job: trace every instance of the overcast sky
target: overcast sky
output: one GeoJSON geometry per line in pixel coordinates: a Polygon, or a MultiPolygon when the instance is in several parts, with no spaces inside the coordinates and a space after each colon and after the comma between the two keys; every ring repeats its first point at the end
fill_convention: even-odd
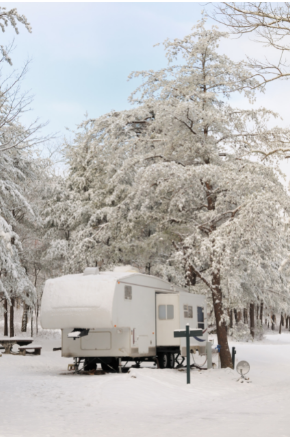
{"type": "MultiPolygon", "coordinates": [[[[16,47],[12,55],[14,67],[20,68],[28,57],[32,60],[22,88],[31,90],[34,97],[33,110],[24,117],[28,120],[38,117],[44,122],[49,120],[49,125],[45,128],[45,132],[58,132],[62,136],[68,132],[64,128],[72,129],[83,120],[86,111],[91,119],[114,109],[119,110],[129,108],[128,96],[137,85],[136,81],[126,81],[130,72],[136,70],[159,69],[166,65],[162,46],[153,48],[154,44],[162,42],[167,38],[181,38],[190,32],[191,28],[200,18],[206,3],[46,3],[11,3],[1,4],[10,9],[15,6],[20,13],[26,16],[32,27],[32,34],[29,34],[23,26],[19,25],[20,34],[16,36],[11,29],[1,35],[1,44],[5,45],[14,38],[16,47]]],[[[270,84],[265,94],[258,95],[255,106],[266,106],[280,113],[284,120],[280,125],[288,126],[288,95],[289,82],[281,81],[270,84]]],[[[246,38],[235,40],[229,40],[222,43],[220,50],[235,60],[243,59],[246,54],[261,56],[264,48],[246,38]]],[[[236,103],[245,107],[250,105],[240,97],[236,103]]],[[[290,162],[282,166],[290,175],[290,162]]],[[[267,51],[268,57],[275,56],[267,51]]]]}

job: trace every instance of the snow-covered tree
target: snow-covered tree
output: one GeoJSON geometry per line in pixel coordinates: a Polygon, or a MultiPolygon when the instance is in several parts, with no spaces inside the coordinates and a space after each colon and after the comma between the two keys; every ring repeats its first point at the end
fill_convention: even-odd
{"type": "Polygon", "coordinates": [[[34,288],[27,275],[24,268],[21,263],[20,256],[22,250],[22,246],[18,235],[15,231],[18,224],[25,214],[28,221],[35,221],[35,215],[29,203],[23,194],[23,187],[28,179],[33,177],[33,167],[28,152],[20,151],[16,149],[12,149],[1,153],[0,168],[0,224],[1,228],[0,239],[1,248],[0,253],[0,289],[2,300],[7,300],[11,306],[11,299],[21,297],[27,305],[33,305],[34,295],[34,288]]]}
{"type": "MultiPolygon", "coordinates": [[[[13,8],[7,11],[6,7],[0,7],[0,27],[3,33],[10,24],[17,34],[19,34],[19,30],[18,27],[17,22],[23,24],[30,34],[32,31],[30,24],[25,16],[19,14],[16,8],[13,8]]],[[[8,47],[0,44],[0,52],[2,56],[5,61],[12,65],[12,61],[10,57],[10,53],[12,46],[8,47]]]]}
{"type": "MultiPolygon", "coordinates": [[[[51,245],[51,240],[46,235],[46,230],[41,219],[41,215],[43,208],[51,194],[51,186],[55,178],[54,174],[53,163],[50,158],[44,158],[41,156],[34,156],[32,161],[33,165],[33,177],[26,179],[26,182],[22,189],[23,194],[34,212],[35,216],[34,221],[27,219],[27,215],[23,211],[15,226],[15,230],[19,237],[22,247],[20,255],[21,264],[25,269],[27,275],[35,288],[35,304],[32,306],[24,303],[23,308],[22,331],[26,332],[29,313],[32,319],[34,311],[36,318],[36,333],[38,329],[38,316],[44,283],[47,278],[56,276],[55,270],[58,269],[59,263],[55,258],[46,257],[51,245]]],[[[31,323],[33,328],[33,319],[31,323]]]]}
{"type": "Polygon", "coordinates": [[[39,299],[41,295],[43,282],[48,275],[53,277],[52,266],[55,262],[49,262],[45,259],[50,243],[45,237],[45,229],[41,217],[41,213],[47,198],[50,194],[50,182],[53,178],[51,171],[51,163],[35,153],[35,150],[12,148],[1,153],[0,170],[0,214],[3,231],[0,235],[0,239],[11,251],[2,250],[1,255],[2,264],[0,269],[2,274],[1,290],[2,299],[6,306],[6,299],[11,306],[17,297],[24,309],[24,321],[23,328],[26,332],[27,310],[31,313],[35,310],[37,318],[39,299]]]}
{"type": "Polygon", "coordinates": [[[289,199],[273,168],[258,161],[257,150],[267,153],[280,145],[289,135],[288,131],[277,128],[267,130],[267,122],[273,114],[265,108],[244,110],[231,107],[227,101],[235,91],[243,89],[246,97],[253,100],[253,94],[248,90],[256,85],[243,63],[235,63],[217,52],[219,40],[227,35],[214,28],[207,30],[202,20],[185,39],[164,42],[170,66],[159,71],[138,72],[131,76],[143,76],[143,83],[131,97],[131,101],[139,105],[131,110],[107,114],[96,120],[86,120],[72,145],[66,147],[70,171],[65,187],[49,205],[46,218],[58,231],[62,228],[70,232],[70,240],[66,245],[66,270],[79,272],[87,265],[125,263],[129,262],[197,292],[206,293],[212,300],[223,368],[232,365],[227,339],[228,308],[242,309],[249,303],[261,302],[274,309],[289,305],[287,283],[278,268],[287,251],[284,233],[290,206],[289,199]]]}
{"type": "MultiPolygon", "coordinates": [[[[41,126],[37,121],[27,126],[22,123],[21,116],[27,109],[32,100],[30,96],[21,90],[21,82],[27,70],[27,62],[21,72],[6,70],[12,68],[6,62],[11,65],[10,53],[12,45],[8,48],[1,45],[0,72],[0,300],[4,305],[5,310],[7,310],[7,304],[11,306],[11,312],[13,320],[13,306],[15,298],[20,299],[24,306],[33,307],[35,302],[35,288],[28,275],[27,267],[24,263],[25,255],[30,251],[21,243],[27,239],[28,233],[35,232],[39,224],[38,211],[34,208],[36,191],[36,183],[40,169],[36,163],[35,146],[47,139],[38,137],[38,132],[41,126]]],[[[8,11],[4,8],[0,8],[0,26],[3,32],[9,23],[18,34],[17,21],[23,24],[30,33],[30,26],[25,16],[20,15],[15,8],[8,11]]],[[[13,335],[13,324],[12,322],[10,334],[13,335]]]]}

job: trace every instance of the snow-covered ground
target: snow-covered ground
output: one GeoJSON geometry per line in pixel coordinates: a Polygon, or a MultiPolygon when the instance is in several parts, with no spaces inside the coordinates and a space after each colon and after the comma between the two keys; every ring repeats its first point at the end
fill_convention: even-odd
{"type": "Polygon", "coordinates": [[[248,343],[235,343],[238,360],[246,360],[251,364],[250,378],[252,383],[237,383],[238,375],[234,370],[226,369],[204,371],[192,370],[191,375],[192,385],[186,385],[186,373],[176,370],[163,370],[152,367],[131,370],[129,374],[81,375],[67,374],[67,364],[72,363],[72,359],[61,358],[60,352],[52,352],[52,348],[60,346],[59,332],[47,333],[43,330],[35,341],[43,346],[42,356],[23,356],[3,355],[0,359],[0,436],[35,437],[66,437],[81,436],[120,437],[175,436],[186,435],[204,437],[253,437],[290,437],[290,418],[289,414],[290,396],[290,333],[278,334],[268,334],[262,342],[248,343]]]}

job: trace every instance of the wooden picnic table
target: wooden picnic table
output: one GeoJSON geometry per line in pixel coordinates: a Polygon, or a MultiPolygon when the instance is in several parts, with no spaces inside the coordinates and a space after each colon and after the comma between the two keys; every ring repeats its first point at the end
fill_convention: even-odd
{"type": "Polygon", "coordinates": [[[20,346],[25,346],[30,344],[33,342],[33,338],[29,337],[0,337],[0,344],[4,347],[5,351],[3,352],[6,354],[10,354],[14,353],[12,351],[13,345],[17,344],[20,346]]]}
{"type": "Polygon", "coordinates": [[[19,354],[26,355],[26,354],[35,355],[40,355],[41,353],[42,346],[34,344],[29,345],[31,346],[24,345],[26,346],[20,346],[19,349],[19,354]]]}

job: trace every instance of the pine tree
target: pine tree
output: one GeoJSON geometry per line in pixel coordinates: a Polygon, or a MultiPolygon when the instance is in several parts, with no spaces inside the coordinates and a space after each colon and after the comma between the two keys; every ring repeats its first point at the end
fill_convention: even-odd
{"type": "MultiPolygon", "coordinates": [[[[37,121],[27,126],[22,123],[21,116],[27,109],[32,100],[30,96],[21,90],[20,83],[27,71],[27,62],[20,73],[16,71],[11,73],[10,69],[12,64],[10,54],[14,44],[8,46],[0,45],[0,63],[1,67],[0,74],[0,218],[0,301],[3,305],[5,322],[4,331],[8,335],[8,304],[10,308],[10,335],[14,334],[14,327],[13,310],[16,299],[20,299],[24,307],[33,307],[35,302],[35,287],[30,280],[23,262],[25,249],[22,243],[27,236],[27,230],[36,229],[39,224],[38,214],[27,195],[28,187],[35,182],[38,169],[35,164],[35,147],[47,138],[39,138],[38,131],[42,126],[37,121]]],[[[15,8],[8,10],[0,7],[0,27],[4,33],[7,26],[11,25],[17,34],[19,33],[17,22],[23,24],[30,33],[31,27],[24,15],[20,15],[15,8]]]]}
{"type": "Polygon", "coordinates": [[[278,128],[266,129],[267,121],[275,114],[264,108],[258,110],[233,108],[228,102],[233,93],[243,89],[246,98],[253,99],[254,95],[250,90],[256,84],[243,64],[235,62],[217,52],[218,42],[227,35],[214,27],[209,31],[202,20],[185,39],[164,42],[170,66],[161,70],[135,73],[130,77],[143,76],[143,83],[130,98],[137,106],[130,111],[112,112],[97,119],[84,121],[73,145],[67,146],[67,155],[70,168],[65,187],[58,195],[58,202],[52,201],[47,212],[49,222],[57,222],[56,230],[69,229],[71,237],[66,246],[66,269],[73,272],[80,271],[87,265],[107,265],[130,262],[147,271],[189,288],[190,291],[204,293],[211,299],[221,351],[222,367],[231,367],[231,358],[227,342],[228,308],[240,310],[259,301],[275,310],[289,304],[287,282],[279,267],[287,252],[284,234],[290,206],[289,199],[270,161],[259,162],[255,150],[269,152],[289,139],[289,132],[278,128]]]}

